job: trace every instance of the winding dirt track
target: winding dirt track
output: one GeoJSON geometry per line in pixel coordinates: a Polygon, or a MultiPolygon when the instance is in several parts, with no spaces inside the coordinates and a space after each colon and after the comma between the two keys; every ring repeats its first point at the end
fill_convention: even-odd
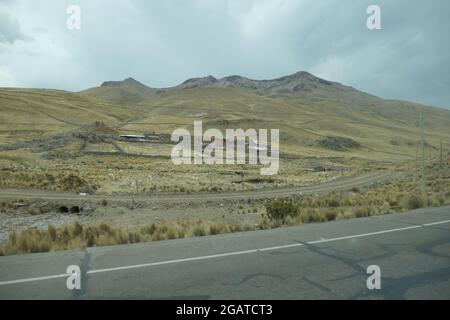
{"type": "Polygon", "coordinates": [[[374,171],[376,172],[365,173],[358,176],[348,177],[317,185],[303,187],[283,188],[268,190],[269,189],[262,190],[208,194],[191,194],[141,195],[90,195],[84,196],[67,192],[36,190],[4,189],[0,189],[0,199],[34,199],[80,201],[101,201],[104,199],[111,201],[127,201],[131,200],[158,203],[202,202],[211,201],[258,199],[266,199],[291,196],[303,194],[304,195],[336,191],[348,190],[354,187],[360,187],[372,184],[372,183],[391,180],[399,175],[389,171],[374,171]]]}

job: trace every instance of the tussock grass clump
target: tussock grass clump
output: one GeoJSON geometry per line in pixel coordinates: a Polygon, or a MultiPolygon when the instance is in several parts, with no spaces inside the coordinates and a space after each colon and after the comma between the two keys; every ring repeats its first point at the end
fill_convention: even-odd
{"type": "Polygon", "coordinates": [[[358,218],[367,217],[371,215],[371,212],[370,207],[366,206],[362,207],[354,208],[353,212],[355,217],[358,218]]]}
{"type": "Polygon", "coordinates": [[[163,222],[156,224],[144,225],[136,230],[130,230],[118,227],[105,223],[94,226],[85,226],[77,222],[73,224],[60,227],[49,226],[46,230],[42,230],[31,228],[23,231],[11,233],[7,242],[0,246],[0,255],[6,255],[55,251],[91,247],[116,245],[165,240],[231,233],[236,232],[247,231],[253,229],[248,225],[244,225],[234,224],[230,225],[222,222],[198,220],[179,220],[170,222],[163,222]]]}
{"type": "Polygon", "coordinates": [[[333,210],[328,210],[325,214],[327,221],[332,221],[336,219],[338,214],[338,212],[333,210]]]}
{"type": "Polygon", "coordinates": [[[425,206],[426,202],[426,201],[423,196],[417,195],[418,194],[414,194],[410,196],[409,196],[406,201],[405,207],[410,210],[422,208],[425,206]]]}
{"type": "Polygon", "coordinates": [[[209,234],[212,235],[221,234],[230,233],[232,230],[229,225],[222,223],[216,223],[209,226],[209,234]]]}

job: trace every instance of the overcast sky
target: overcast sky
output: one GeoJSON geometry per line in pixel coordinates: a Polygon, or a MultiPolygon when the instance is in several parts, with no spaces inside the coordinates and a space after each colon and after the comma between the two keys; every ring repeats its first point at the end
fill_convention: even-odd
{"type": "Polygon", "coordinates": [[[0,86],[55,88],[76,91],[98,85],[107,80],[121,80],[130,76],[152,87],[164,87],[176,85],[188,78],[209,75],[220,77],[236,74],[256,79],[270,79],[304,70],[329,80],[337,81],[385,98],[396,98],[450,108],[450,0],[444,0],[257,0],[63,0],[0,0],[0,86]],[[369,31],[366,26],[367,8],[371,3],[381,7],[382,30],[369,31]],[[75,3],[81,7],[81,30],[69,30],[66,26],[67,6],[75,3]]]}

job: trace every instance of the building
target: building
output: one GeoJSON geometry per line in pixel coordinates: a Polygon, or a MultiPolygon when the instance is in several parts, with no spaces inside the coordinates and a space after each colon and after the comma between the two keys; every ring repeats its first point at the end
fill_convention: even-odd
{"type": "Polygon", "coordinates": [[[126,141],[135,142],[145,142],[147,141],[146,136],[142,135],[121,135],[120,138],[126,140],[126,141]]]}

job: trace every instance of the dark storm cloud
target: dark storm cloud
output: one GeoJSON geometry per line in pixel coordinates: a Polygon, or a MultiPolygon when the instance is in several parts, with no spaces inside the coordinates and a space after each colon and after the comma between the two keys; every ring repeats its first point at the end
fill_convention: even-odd
{"type": "Polygon", "coordinates": [[[450,42],[446,40],[450,27],[447,16],[450,8],[450,2],[446,0],[423,1],[353,0],[346,1],[334,0],[246,0],[211,1],[203,0],[180,0],[158,1],[138,0],[113,2],[104,0],[90,1],[84,0],[55,2],[51,0],[33,1],[22,0],[3,6],[0,0],[0,11],[17,21],[25,34],[34,39],[26,44],[19,41],[0,44],[0,85],[16,84],[21,86],[61,88],[71,90],[81,90],[108,80],[117,80],[131,76],[151,86],[160,87],[176,85],[187,78],[212,74],[217,77],[238,74],[258,79],[272,78],[305,70],[327,79],[338,81],[386,98],[396,98],[450,107],[450,42]],[[77,31],[69,31],[65,25],[67,4],[80,4],[82,12],[82,28],[77,31]],[[382,30],[369,31],[366,27],[366,8],[372,4],[381,6],[382,30]]]}

